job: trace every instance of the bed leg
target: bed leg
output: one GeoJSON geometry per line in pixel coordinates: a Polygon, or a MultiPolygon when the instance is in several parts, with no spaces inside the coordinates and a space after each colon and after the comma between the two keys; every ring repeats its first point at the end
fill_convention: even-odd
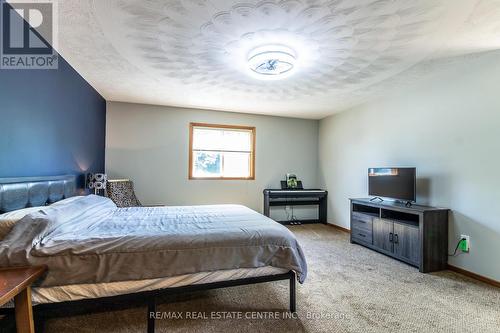
{"type": "Polygon", "coordinates": [[[42,315],[36,314],[35,312],[34,317],[35,332],[39,333],[43,333],[45,330],[45,320],[42,315]]]}
{"type": "Polygon", "coordinates": [[[290,311],[291,313],[295,313],[296,311],[296,276],[294,272],[290,272],[290,286],[289,284],[290,292],[290,311]]]}
{"type": "Polygon", "coordinates": [[[148,304],[148,312],[147,331],[149,333],[154,333],[155,331],[155,321],[156,303],[155,296],[153,295],[149,297],[148,304]]]}

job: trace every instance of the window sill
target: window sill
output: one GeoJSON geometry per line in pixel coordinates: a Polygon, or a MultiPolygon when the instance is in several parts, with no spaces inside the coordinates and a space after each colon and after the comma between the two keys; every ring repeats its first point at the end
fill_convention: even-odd
{"type": "Polygon", "coordinates": [[[255,180],[255,177],[197,177],[189,176],[189,180],[255,180]]]}

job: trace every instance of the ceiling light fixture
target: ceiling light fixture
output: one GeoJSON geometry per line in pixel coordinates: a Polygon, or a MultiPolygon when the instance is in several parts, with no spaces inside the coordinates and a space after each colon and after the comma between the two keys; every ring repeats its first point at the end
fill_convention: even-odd
{"type": "Polygon", "coordinates": [[[291,75],[295,68],[297,56],[295,52],[291,49],[287,47],[279,45],[264,45],[256,48],[249,52],[248,57],[248,65],[252,76],[258,79],[269,80],[275,80],[282,79],[291,75]]]}

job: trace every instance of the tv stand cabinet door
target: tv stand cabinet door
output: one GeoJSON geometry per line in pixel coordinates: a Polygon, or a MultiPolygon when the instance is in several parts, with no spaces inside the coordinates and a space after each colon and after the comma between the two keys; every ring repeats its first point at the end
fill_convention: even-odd
{"type": "Polygon", "coordinates": [[[417,226],[414,226],[396,222],[394,222],[394,234],[393,238],[394,248],[394,254],[398,257],[413,264],[418,266],[420,262],[420,252],[419,229],[417,226]]]}
{"type": "Polygon", "coordinates": [[[373,219],[373,245],[383,251],[389,253],[393,253],[393,228],[394,222],[378,218],[373,219]]]}

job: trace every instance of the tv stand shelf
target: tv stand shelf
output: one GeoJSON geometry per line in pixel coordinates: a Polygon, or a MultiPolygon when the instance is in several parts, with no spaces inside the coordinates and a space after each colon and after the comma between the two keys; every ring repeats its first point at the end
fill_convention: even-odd
{"type": "Polygon", "coordinates": [[[419,268],[420,272],[429,272],[447,269],[448,247],[448,209],[417,205],[407,206],[403,203],[390,201],[374,202],[367,198],[350,199],[351,203],[350,225],[351,229],[350,241],[387,255],[419,268]]]}

